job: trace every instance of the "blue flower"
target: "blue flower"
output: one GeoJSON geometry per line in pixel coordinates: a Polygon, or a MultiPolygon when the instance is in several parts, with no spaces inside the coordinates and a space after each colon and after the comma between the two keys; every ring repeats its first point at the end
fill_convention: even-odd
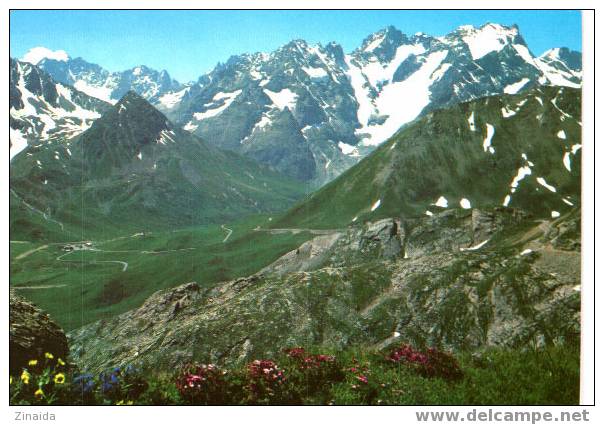
{"type": "Polygon", "coordinates": [[[74,377],[73,381],[74,387],[79,393],[84,394],[89,394],[94,390],[95,384],[94,377],[90,374],[82,374],[74,377]]]}

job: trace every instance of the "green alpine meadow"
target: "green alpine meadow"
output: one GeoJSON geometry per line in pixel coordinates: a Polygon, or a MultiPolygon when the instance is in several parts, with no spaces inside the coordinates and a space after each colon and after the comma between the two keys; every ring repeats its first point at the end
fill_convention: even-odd
{"type": "MultiPolygon", "coordinates": [[[[582,210],[582,55],[565,46],[539,45],[522,35],[522,25],[488,22],[478,26],[452,23],[448,34],[405,33],[395,26],[409,11],[371,12],[388,24],[352,44],[342,19],[332,22],[343,42],[310,42],[301,23],[299,37],[268,48],[260,36],[256,52],[207,51],[208,58],[218,54],[222,61],[205,72],[195,54],[166,71],[141,64],[118,72],[87,60],[67,40],[62,51],[35,45],[10,44],[10,193],[10,405],[530,405],[579,405],[580,397],[582,210]],[[195,67],[196,80],[184,72],[195,67]]],[[[183,19],[206,19],[206,11],[178,12],[183,19]]],[[[158,63],[148,45],[140,47],[150,63],[158,63]]],[[[18,17],[47,11],[13,11],[18,32],[18,17]]]]}

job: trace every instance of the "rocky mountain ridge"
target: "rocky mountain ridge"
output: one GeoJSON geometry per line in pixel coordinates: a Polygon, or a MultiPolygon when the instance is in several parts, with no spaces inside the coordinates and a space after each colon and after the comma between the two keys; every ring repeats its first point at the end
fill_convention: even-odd
{"type": "Polygon", "coordinates": [[[191,283],[154,294],[139,308],[114,318],[87,325],[68,334],[76,360],[91,370],[101,370],[111,364],[165,365],[170,366],[193,360],[220,363],[237,363],[273,355],[284,347],[326,345],[336,349],[358,345],[382,348],[401,342],[441,347],[450,350],[479,350],[492,346],[519,347],[528,344],[540,345],[575,340],[579,334],[580,241],[577,236],[580,226],[580,211],[576,210],[543,226],[521,211],[508,208],[499,208],[492,210],[452,210],[416,220],[393,218],[334,231],[328,244],[319,236],[283,257],[260,273],[207,288],[203,284],[191,283]],[[485,236],[493,240],[485,246],[477,246],[485,236]]]}
{"type": "MultiPolygon", "coordinates": [[[[169,78],[141,68],[141,73],[154,82],[153,90],[125,78],[119,87],[125,90],[127,85],[151,101],[175,123],[220,147],[242,153],[293,177],[318,186],[333,179],[387,139],[402,126],[432,110],[491,95],[506,93],[512,94],[539,85],[581,87],[580,53],[554,47],[539,58],[532,55],[517,27],[489,23],[479,27],[463,26],[440,38],[420,33],[409,36],[391,26],[366,37],[359,48],[348,54],[336,43],[310,45],[303,40],[295,40],[270,53],[242,54],[231,58],[194,82],[183,86],[169,82],[169,78]]],[[[105,88],[107,73],[92,66],[66,80],[71,60],[43,59],[39,66],[56,78],[77,85],[79,81],[105,88]]],[[[137,69],[126,71],[131,75],[137,69]]]]}
{"type": "Polygon", "coordinates": [[[39,144],[54,140],[65,140],[76,136],[90,127],[94,121],[110,108],[110,104],[88,95],[68,85],[59,83],[37,67],[31,64],[10,59],[9,114],[10,136],[10,156],[11,160],[30,144],[39,144]]]}

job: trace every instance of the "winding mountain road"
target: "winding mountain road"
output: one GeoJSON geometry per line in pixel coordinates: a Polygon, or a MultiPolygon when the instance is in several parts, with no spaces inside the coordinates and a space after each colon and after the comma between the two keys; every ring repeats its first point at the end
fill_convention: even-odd
{"type": "Polygon", "coordinates": [[[133,250],[103,250],[95,248],[88,248],[84,249],[80,249],[67,252],[60,255],[54,259],[57,261],[82,264],[83,263],[93,264],[104,263],[114,263],[122,266],[122,272],[128,271],[129,263],[121,260],[93,260],[89,261],[75,260],[67,260],[63,258],[76,252],[87,251],[98,252],[113,253],[134,253],[144,255],[153,255],[176,252],[195,250],[198,248],[185,248],[170,250],[159,251],[133,250]]]}
{"type": "Polygon", "coordinates": [[[229,238],[233,232],[233,230],[229,228],[228,228],[223,224],[222,226],[221,224],[221,229],[225,230],[227,233],[223,241],[223,243],[226,243],[229,238]]]}
{"type": "Polygon", "coordinates": [[[343,230],[333,229],[320,229],[298,228],[262,228],[258,226],[252,230],[259,232],[266,232],[272,234],[280,234],[289,233],[296,234],[304,232],[308,232],[314,235],[331,235],[331,234],[340,232],[343,230]]]}
{"type": "Polygon", "coordinates": [[[48,246],[50,245],[46,244],[27,251],[15,257],[15,260],[20,260],[38,251],[48,248],[48,246]]]}

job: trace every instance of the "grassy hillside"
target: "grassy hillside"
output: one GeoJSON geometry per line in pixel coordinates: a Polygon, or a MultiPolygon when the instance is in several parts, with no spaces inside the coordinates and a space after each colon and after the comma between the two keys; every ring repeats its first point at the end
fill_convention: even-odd
{"type": "Polygon", "coordinates": [[[490,97],[433,112],[402,129],[373,153],[329,184],[307,197],[274,223],[274,227],[310,227],[331,228],[345,226],[354,222],[395,216],[416,217],[443,209],[434,205],[440,197],[446,198],[450,207],[459,207],[462,199],[467,199],[472,207],[499,206],[510,196],[508,206],[524,209],[543,217],[550,217],[553,210],[562,213],[580,204],[581,136],[580,113],[580,90],[554,87],[540,87],[521,94],[490,97]],[[516,188],[511,187],[520,169],[530,169],[530,174],[518,181],[516,188]],[[570,172],[562,162],[567,153],[570,172]],[[539,182],[540,177],[555,193],[539,182]]]}
{"type": "Polygon", "coordinates": [[[53,242],[34,242],[14,240],[10,245],[10,264],[11,287],[49,312],[54,319],[67,330],[104,318],[108,318],[138,306],[155,291],[193,281],[197,282],[206,289],[218,282],[250,274],[267,265],[286,252],[293,249],[310,237],[307,233],[274,235],[252,231],[256,226],[268,223],[267,216],[255,216],[239,222],[227,223],[224,228],[218,225],[199,226],[169,231],[152,231],[145,227],[143,232],[113,237],[109,239],[90,239],[92,244],[89,250],[63,251],[65,243],[53,242]],[[233,231],[230,237],[224,242],[228,232],[225,228],[233,231]],[[128,268],[123,271],[125,262],[128,268]]]}

